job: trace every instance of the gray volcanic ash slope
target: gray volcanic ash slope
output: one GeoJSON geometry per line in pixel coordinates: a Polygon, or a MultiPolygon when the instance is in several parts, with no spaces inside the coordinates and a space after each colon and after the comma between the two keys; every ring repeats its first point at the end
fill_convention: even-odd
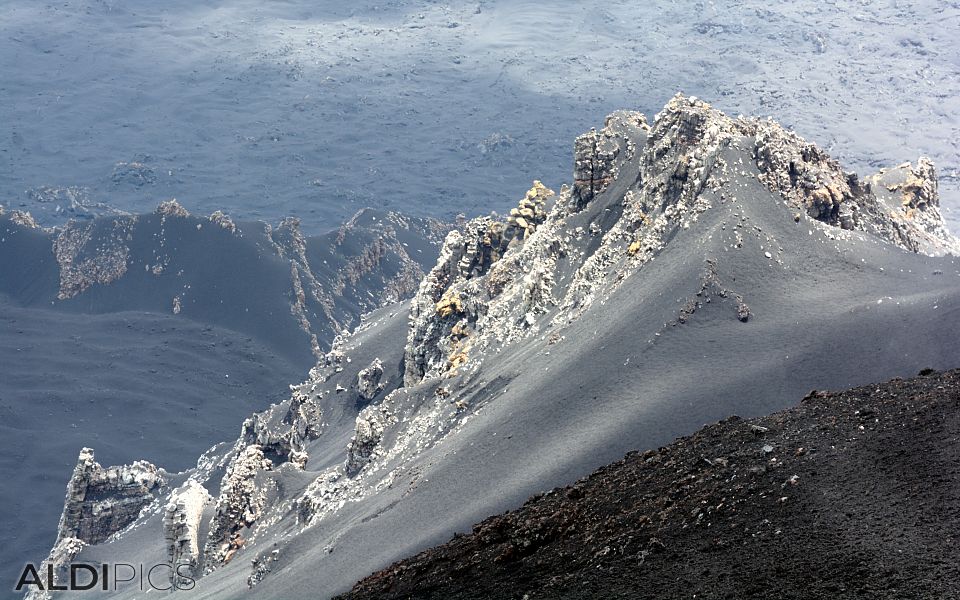
{"type": "Polygon", "coordinates": [[[960,371],[956,370],[840,392],[810,392],[797,407],[755,420],[728,418],[658,450],[635,452],[564,489],[531,498],[520,509],[484,520],[469,534],[397,564],[361,582],[342,600],[527,598],[566,599],[768,598],[813,600],[843,598],[955,598],[960,596],[960,552],[955,539],[960,527],[960,436],[960,371]]]}
{"type": "Polygon", "coordinates": [[[184,565],[200,578],[191,598],[299,598],[331,596],[396,559],[445,540],[490,514],[518,505],[529,495],[570,481],[635,449],[654,448],[731,414],[759,415],[788,406],[811,387],[844,387],[959,362],[960,267],[953,256],[959,245],[942,227],[933,168],[925,159],[863,179],[844,171],[821,150],[770,121],[728,118],[699,100],[677,95],[650,125],[640,113],[615,112],[602,128],[575,140],[574,184],[556,194],[536,183],[507,219],[475,218],[447,236],[437,265],[422,281],[412,303],[373,311],[352,335],[343,335],[287,400],[247,420],[235,444],[205,453],[196,469],[155,480],[151,490],[111,490],[84,454],[74,476],[53,561],[168,562],[184,565]],[[81,491],[95,488],[97,512],[81,491]]]}
{"type": "Polygon", "coordinates": [[[55,540],[65,478],[69,477],[78,449],[91,444],[102,459],[117,463],[143,458],[176,470],[192,467],[196,456],[213,444],[233,437],[244,416],[286,396],[289,382],[298,380],[340,331],[354,325],[361,313],[412,295],[423,274],[434,262],[446,227],[430,219],[410,219],[391,213],[364,210],[342,227],[321,236],[303,237],[293,219],[274,227],[258,222],[234,222],[220,213],[208,218],[187,215],[179,206],[167,202],[154,214],[97,219],[52,230],[37,229],[28,216],[12,210],[0,215],[0,409],[2,434],[0,468],[0,533],[7,542],[0,550],[0,582],[14,581],[25,559],[43,554],[55,540]]]}

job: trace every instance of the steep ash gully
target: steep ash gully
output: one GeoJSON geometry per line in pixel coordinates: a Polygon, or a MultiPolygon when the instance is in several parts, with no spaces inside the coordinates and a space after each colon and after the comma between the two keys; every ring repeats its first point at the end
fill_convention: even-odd
{"type": "MultiPolygon", "coordinates": [[[[650,124],[641,113],[621,111],[608,117],[602,129],[588,132],[575,140],[574,184],[555,193],[537,181],[507,217],[473,218],[447,236],[436,265],[424,279],[410,305],[405,344],[369,346],[370,332],[396,321],[387,308],[371,314],[353,334],[341,335],[288,400],[244,421],[240,438],[229,448],[213,447],[192,471],[173,475],[146,464],[106,470],[134,474],[104,479],[86,449],[71,481],[59,539],[48,560],[61,568],[91,545],[111,544],[148,531],[163,531],[152,541],[170,564],[181,565],[200,581],[233,561],[248,561],[246,586],[261,585],[284,560],[284,548],[305,531],[317,527],[353,503],[393,487],[422,454],[470,425],[471,417],[496,396],[466,393],[465,386],[506,348],[529,339],[560,341],[566,329],[655,259],[671,240],[719,203],[737,203],[738,182],[752,172],[794,220],[835,240],[864,233],[909,251],[935,255],[960,254],[960,245],[942,226],[933,167],[925,158],[860,181],[815,146],[770,121],[727,117],[700,100],[677,95],[650,124]],[[83,490],[98,489],[87,498],[83,490]]],[[[750,308],[736,289],[727,289],[710,261],[704,268],[699,294],[676,317],[681,322],[713,297],[729,309],[730,319],[750,320],[750,308]]],[[[729,226],[730,248],[741,247],[744,236],[764,236],[742,220],[729,226]]],[[[771,239],[767,258],[778,264],[780,251],[771,239]]]]}

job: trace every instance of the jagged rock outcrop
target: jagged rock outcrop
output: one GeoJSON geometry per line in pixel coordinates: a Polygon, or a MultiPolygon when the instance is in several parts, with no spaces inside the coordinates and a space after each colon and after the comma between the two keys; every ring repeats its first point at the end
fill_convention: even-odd
{"type": "Polygon", "coordinates": [[[957,255],[960,250],[957,245],[950,242],[951,236],[947,230],[939,208],[940,204],[936,169],[928,158],[920,157],[915,165],[908,162],[865,178],[864,183],[876,197],[891,222],[891,228],[901,235],[902,243],[917,252],[934,255],[949,253],[957,255]]]}
{"type": "MultiPolygon", "coordinates": [[[[41,564],[38,573],[45,578],[51,565],[53,569],[53,580],[55,585],[61,586],[69,580],[69,566],[79,554],[85,546],[84,542],[74,537],[67,537],[58,539],[48,556],[41,564]]],[[[41,590],[37,588],[31,588],[25,596],[25,600],[50,600],[52,597],[48,589],[41,590]]]]}
{"type": "Polygon", "coordinates": [[[345,463],[345,470],[348,475],[355,475],[372,459],[382,438],[385,428],[396,420],[384,404],[364,408],[356,418],[356,431],[347,448],[347,459],[345,463]]]}
{"type": "Polygon", "coordinates": [[[94,222],[84,223],[72,221],[58,230],[53,241],[53,252],[60,268],[60,286],[58,299],[63,300],[75,297],[95,285],[106,285],[118,280],[127,273],[130,254],[128,240],[137,222],[137,217],[118,217],[112,222],[112,226],[98,228],[94,222]]]}
{"type": "Polygon", "coordinates": [[[264,509],[265,493],[257,484],[256,479],[260,472],[271,468],[272,462],[264,456],[262,448],[256,444],[243,447],[228,467],[221,484],[221,491],[216,503],[215,514],[211,521],[210,530],[204,549],[204,573],[208,574],[231,560],[237,551],[246,544],[243,533],[255,523],[264,509]]]}
{"type": "Polygon", "coordinates": [[[65,504],[60,523],[58,539],[75,538],[89,544],[96,544],[102,542],[123,529],[138,517],[142,509],[153,502],[166,483],[166,476],[163,470],[145,461],[138,461],[130,465],[103,467],[94,459],[94,450],[85,447],[80,453],[77,464],[67,488],[65,504]]]}
{"type": "Polygon", "coordinates": [[[190,213],[175,199],[171,199],[171,200],[160,202],[156,209],[156,214],[166,217],[177,217],[184,218],[190,216],[190,213]]]}
{"type": "MultiPolygon", "coordinates": [[[[937,208],[931,168],[925,159],[898,184],[888,182],[887,189],[904,190],[904,209],[891,212],[886,203],[823,151],[772,121],[728,117],[699,99],[678,95],[659,113],[651,127],[639,113],[621,112],[609,116],[603,129],[580,136],[575,146],[575,184],[571,190],[564,190],[537,231],[523,244],[486,269],[465,271],[455,265],[471,264],[472,242],[490,228],[490,218],[474,219],[446,238],[437,266],[428,274],[413,301],[405,362],[405,385],[455,370],[469,360],[469,351],[513,340],[538,331],[537,318],[549,306],[558,306],[551,323],[558,325],[574,320],[590,305],[609,296],[624,280],[652,258],[678,229],[688,228],[712,203],[705,191],[718,189],[744,169],[739,165],[726,165],[722,153],[734,143],[749,148],[761,180],[787,204],[817,221],[833,227],[868,232],[912,252],[960,253],[958,241],[947,233],[937,208]],[[619,217],[598,230],[596,221],[588,227],[571,225],[589,212],[589,201],[615,181],[622,187],[623,201],[619,217]],[[559,294],[552,276],[561,257],[577,267],[565,290],[559,294]],[[602,236],[583,257],[567,257],[571,245],[586,236],[602,236]]],[[[743,303],[740,320],[748,319],[749,311],[743,303]]]]}
{"type": "Polygon", "coordinates": [[[814,219],[848,230],[867,231],[914,252],[933,254],[958,251],[958,247],[947,236],[939,210],[935,170],[929,159],[921,157],[915,170],[906,165],[903,181],[885,184],[875,177],[867,178],[865,186],[856,174],[843,171],[839,163],[819,148],[771,121],[759,121],[748,126],[748,132],[755,129],[756,147],[755,152],[762,179],[772,190],[778,191],[791,203],[814,219]],[[889,202],[871,181],[886,185],[889,192],[902,191],[902,202],[889,202]]]}
{"type": "Polygon", "coordinates": [[[573,200],[580,206],[586,205],[597,194],[602,192],[617,176],[616,160],[621,150],[619,142],[607,126],[599,132],[595,129],[576,138],[574,146],[574,179],[572,195],[573,200]]]}
{"type": "MultiPolygon", "coordinates": [[[[137,461],[130,465],[103,467],[96,461],[94,451],[89,448],[82,448],[66,491],[64,507],[60,520],[56,542],[47,558],[42,563],[40,573],[46,573],[49,564],[53,567],[54,580],[58,585],[67,580],[69,565],[87,544],[100,544],[110,539],[135,522],[144,510],[155,502],[166,486],[167,474],[161,469],[145,461],[137,461]]],[[[44,590],[32,589],[26,597],[30,600],[45,600],[51,596],[44,590]]]]}
{"type": "Polygon", "coordinates": [[[213,499],[201,484],[192,479],[172,493],[165,509],[163,520],[163,529],[167,547],[167,562],[172,566],[171,583],[175,589],[189,588],[193,582],[194,577],[200,575],[202,561],[199,529],[205,508],[213,503],[213,499]]]}
{"type": "Polygon", "coordinates": [[[404,362],[406,386],[415,384],[426,376],[458,368],[467,362],[475,323],[490,310],[490,300],[501,295],[508,282],[509,273],[522,261],[531,266],[531,273],[521,293],[525,300],[525,313],[542,309],[551,280],[549,258],[545,265],[539,256],[545,253],[555,258],[561,251],[559,243],[547,233],[542,233],[550,224],[547,203],[554,193],[537,180],[504,223],[487,216],[475,219],[466,224],[463,232],[453,231],[446,238],[436,267],[423,279],[411,305],[411,325],[407,343],[408,355],[404,362]],[[523,250],[531,240],[545,240],[530,250],[523,250]],[[511,256],[505,267],[501,261],[511,256]],[[517,257],[517,252],[523,252],[522,258],[517,257]]]}
{"type": "Polygon", "coordinates": [[[378,357],[369,366],[358,373],[357,380],[357,387],[360,398],[367,401],[373,400],[384,387],[380,382],[384,372],[382,363],[378,357]]]}
{"type": "Polygon", "coordinates": [[[245,444],[259,447],[270,460],[277,463],[288,462],[301,467],[306,463],[307,457],[305,447],[308,442],[319,437],[322,432],[321,427],[322,412],[319,405],[323,392],[317,392],[315,384],[307,382],[296,386],[291,386],[291,397],[288,405],[275,405],[266,411],[256,414],[245,420],[242,427],[241,438],[245,444]]]}
{"type": "Polygon", "coordinates": [[[230,216],[219,210],[217,210],[208,217],[209,221],[230,232],[236,234],[238,230],[237,226],[230,216]]]}
{"type": "MultiPolygon", "coordinates": [[[[15,223],[23,227],[30,229],[39,229],[39,225],[29,212],[14,210],[10,214],[10,219],[15,223]]],[[[0,212],[0,216],[4,213],[0,212]]]]}

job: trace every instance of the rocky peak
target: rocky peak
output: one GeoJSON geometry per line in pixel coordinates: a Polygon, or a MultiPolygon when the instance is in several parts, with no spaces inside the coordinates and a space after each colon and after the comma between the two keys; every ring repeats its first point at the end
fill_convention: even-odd
{"type": "Polygon", "coordinates": [[[184,218],[190,216],[190,213],[175,199],[161,202],[156,208],[155,213],[164,217],[179,217],[184,218]]]}
{"type": "Polygon", "coordinates": [[[533,229],[521,238],[522,243],[499,244],[501,230],[508,226],[491,217],[475,218],[447,236],[437,265],[424,279],[412,303],[405,366],[405,385],[413,385],[428,377],[455,372],[469,361],[469,354],[495,343],[499,345],[539,331],[540,316],[550,313],[552,324],[568,323],[599,298],[605,298],[635,271],[655,256],[678,229],[689,227],[713,202],[732,178],[746,175],[744,166],[726,164],[725,151],[735,144],[742,149],[739,160],[752,160],[761,182],[781,199],[797,221],[804,216],[832,227],[867,232],[907,250],[935,254],[960,251],[958,241],[947,233],[938,210],[934,170],[928,159],[900,168],[898,182],[890,171],[883,182],[885,194],[899,193],[903,200],[895,202],[874,192],[878,185],[864,184],[819,148],[770,120],[730,118],[698,98],[676,95],[649,125],[640,113],[621,111],[608,117],[603,128],[580,136],[574,144],[574,187],[565,189],[533,229]],[[573,276],[560,286],[555,279],[560,264],[573,269],[573,276]],[[610,196],[594,208],[599,197],[610,196]]]}
{"type": "MultiPolygon", "coordinates": [[[[17,210],[10,211],[10,219],[16,224],[28,229],[38,229],[41,227],[29,212],[17,210]]],[[[4,214],[1,206],[0,208],[0,215],[4,214]]]]}
{"type": "MultiPolygon", "coordinates": [[[[103,467],[96,461],[93,449],[83,447],[68,485],[56,542],[42,568],[52,564],[55,582],[65,581],[69,564],[87,544],[100,544],[112,538],[134,523],[145,509],[152,505],[167,486],[167,475],[165,471],[146,461],[137,461],[129,465],[103,467]]],[[[49,598],[48,592],[35,590],[27,597],[33,600],[49,598]]]]}
{"type": "MultiPolygon", "coordinates": [[[[822,149],[770,119],[740,118],[732,119],[699,99],[677,95],[657,116],[647,145],[653,159],[677,150],[685,160],[677,161],[673,179],[684,180],[691,164],[712,169],[703,159],[714,154],[718,147],[739,139],[753,147],[752,158],[763,182],[771,191],[777,192],[788,206],[816,220],[841,229],[869,232],[909,251],[935,255],[960,252],[958,241],[945,230],[939,208],[935,168],[929,159],[921,157],[914,169],[908,163],[890,171],[901,174],[901,181],[885,181],[880,189],[870,183],[878,176],[869,177],[862,183],[856,173],[845,171],[839,163],[822,149]],[[903,202],[891,202],[887,192],[901,192],[903,202]]],[[[646,172],[657,162],[648,160],[646,172]]],[[[662,176],[667,170],[653,169],[662,176]]]]}
{"type": "Polygon", "coordinates": [[[60,523],[58,538],[72,537],[91,544],[100,543],[123,529],[138,517],[142,509],[154,501],[156,493],[166,485],[166,476],[163,470],[145,461],[137,461],[130,465],[103,467],[95,460],[93,450],[85,447],[80,453],[76,467],[68,484],[65,504],[60,523]]]}
{"type": "Polygon", "coordinates": [[[191,478],[183,486],[172,492],[163,514],[163,528],[167,546],[167,559],[172,568],[170,576],[175,589],[190,585],[190,579],[201,574],[200,529],[204,509],[213,503],[213,499],[202,485],[191,478]]]}

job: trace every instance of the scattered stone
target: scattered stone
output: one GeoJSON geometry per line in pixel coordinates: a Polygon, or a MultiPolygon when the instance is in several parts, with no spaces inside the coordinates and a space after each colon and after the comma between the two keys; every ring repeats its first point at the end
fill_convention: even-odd
{"type": "Polygon", "coordinates": [[[361,398],[368,401],[372,400],[385,386],[380,382],[384,371],[380,358],[376,358],[369,366],[358,373],[358,384],[357,382],[358,393],[361,398]]]}
{"type": "Polygon", "coordinates": [[[392,422],[391,416],[384,406],[371,406],[362,410],[356,419],[356,425],[355,434],[348,445],[347,452],[348,456],[344,468],[347,475],[354,476],[373,459],[386,426],[392,422]]]}

